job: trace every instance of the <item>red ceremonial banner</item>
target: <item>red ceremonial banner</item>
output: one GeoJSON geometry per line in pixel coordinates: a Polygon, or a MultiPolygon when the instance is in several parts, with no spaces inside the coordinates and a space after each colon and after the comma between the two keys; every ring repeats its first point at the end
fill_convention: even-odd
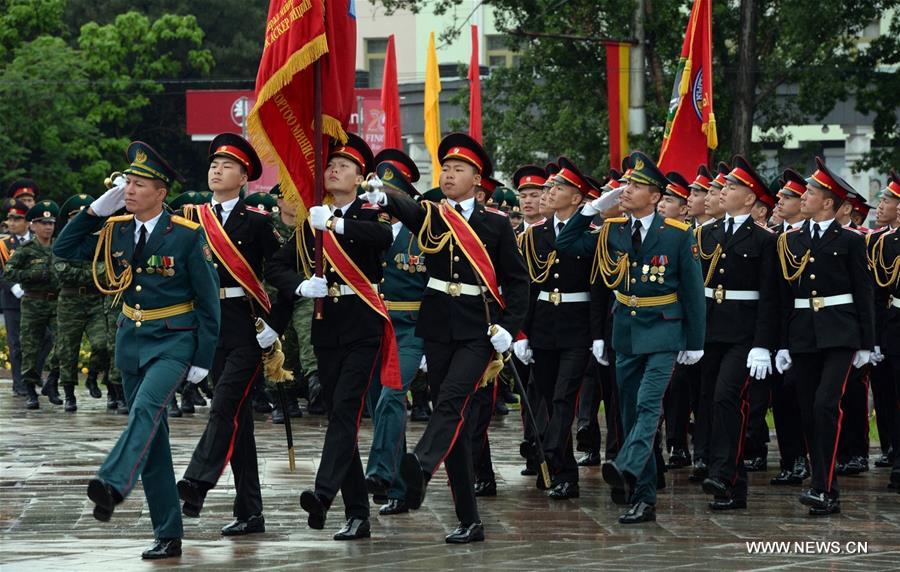
{"type": "Polygon", "coordinates": [[[718,146],[715,117],[713,110],[711,0],[694,0],[682,48],[666,125],[658,166],[663,172],[676,171],[689,178],[701,164],[705,165],[708,161],[708,149],[714,149],[718,146]]]}
{"type": "Polygon", "coordinates": [[[608,103],[610,163],[612,169],[619,169],[623,159],[629,152],[628,140],[629,118],[630,44],[618,42],[606,42],[607,99],[608,103]]]}
{"type": "Polygon", "coordinates": [[[393,33],[388,39],[381,95],[381,104],[384,111],[384,148],[403,149],[400,113],[400,101],[395,50],[395,41],[393,33]]]}
{"type": "Polygon", "coordinates": [[[468,75],[470,87],[469,116],[470,116],[469,131],[469,135],[478,142],[482,143],[482,108],[480,74],[479,43],[478,26],[473,24],[471,27],[471,37],[472,49],[468,75]]]}

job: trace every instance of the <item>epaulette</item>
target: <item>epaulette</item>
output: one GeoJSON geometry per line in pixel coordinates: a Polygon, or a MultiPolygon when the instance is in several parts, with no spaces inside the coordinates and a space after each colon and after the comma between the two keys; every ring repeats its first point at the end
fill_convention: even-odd
{"type": "Polygon", "coordinates": [[[864,236],[865,234],[861,229],[852,227],[849,224],[842,227],[845,230],[847,230],[861,236],[864,236]]]}
{"type": "Polygon", "coordinates": [[[793,226],[789,228],[781,234],[783,234],[784,235],[799,231],[803,229],[803,225],[802,225],[794,227],[795,226],[793,226]]]}
{"type": "Polygon", "coordinates": [[[689,230],[691,225],[688,223],[671,218],[665,218],[664,223],[668,225],[679,229],[685,231],[689,230]]]}
{"type": "Polygon", "coordinates": [[[484,211],[503,216],[504,218],[508,217],[507,213],[504,212],[500,210],[490,207],[484,206],[484,211]]]}
{"type": "Polygon", "coordinates": [[[253,206],[249,206],[245,205],[245,209],[252,212],[266,216],[269,216],[269,212],[263,209],[253,206]]]}
{"type": "Polygon", "coordinates": [[[192,230],[197,230],[201,225],[197,223],[180,216],[176,215],[171,215],[171,221],[176,224],[186,227],[192,230]]]}
{"type": "Polygon", "coordinates": [[[611,218],[603,220],[604,224],[609,223],[624,223],[628,221],[629,220],[627,216],[622,216],[620,217],[611,218]]]}
{"type": "Polygon", "coordinates": [[[775,234],[775,231],[770,228],[766,225],[758,221],[754,221],[755,225],[771,234],[775,234]]]}
{"type": "Polygon", "coordinates": [[[362,204],[361,208],[371,210],[380,210],[381,208],[378,204],[368,203],[370,202],[366,202],[362,204]]]}
{"type": "Polygon", "coordinates": [[[133,219],[134,215],[132,214],[125,214],[121,215],[113,216],[107,219],[107,223],[127,222],[133,219]]]}
{"type": "Polygon", "coordinates": [[[545,224],[547,220],[545,216],[538,221],[531,225],[529,225],[529,228],[539,226],[545,224]]]}

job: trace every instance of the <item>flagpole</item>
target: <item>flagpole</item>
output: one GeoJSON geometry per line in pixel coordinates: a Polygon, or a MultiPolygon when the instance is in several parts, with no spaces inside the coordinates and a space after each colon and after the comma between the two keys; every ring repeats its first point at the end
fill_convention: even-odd
{"type": "MultiPolygon", "coordinates": [[[[322,94],[321,59],[316,59],[313,65],[314,117],[314,205],[321,205],[324,197],[323,134],[322,115],[322,94]]],[[[323,277],[323,233],[318,231],[315,235],[315,248],[314,253],[315,275],[319,277],[323,277]]],[[[323,320],[324,298],[316,298],[314,304],[314,317],[318,320],[323,320]]]]}

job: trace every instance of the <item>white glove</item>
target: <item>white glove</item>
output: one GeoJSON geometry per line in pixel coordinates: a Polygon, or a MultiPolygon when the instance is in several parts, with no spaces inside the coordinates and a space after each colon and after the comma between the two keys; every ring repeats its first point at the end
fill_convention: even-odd
{"type": "Polygon", "coordinates": [[[533,357],[533,353],[529,346],[529,342],[526,338],[521,340],[518,340],[513,343],[513,349],[516,356],[522,363],[526,365],[534,363],[533,357]]]}
{"type": "Polygon", "coordinates": [[[124,176],[119,176],[114,181],[114,186],[108,190],[102,195],[91,203],[90,208],[97,216],[104,217],[110,216],[125,206],[124,190],[126,185],[126,181],[124,176]]]}
{"type": "Polygon", "coordinates": [[[423,373],[427,373],[427,362],[426,357],[427,356],[423,355],[420,364],[419,368],[423,373]]]}
{"type": "Polygon", "coordinates": [[[312,206],[309,211],[309,217],[311,226],[317,230],[326,230],[325,224],[332,216],[332,211],[326,206],[320,206],[312,206]]]}
{"type": "Polygon", "coordinates": [[[270,347],[278,340],[278,335],[276,331],[270,327],[267,323],[263,322],[263,330],[255,335],[259,346],[264,349],[270,347]]]}
{"type": "Polygon", "coordinates": [[[753,347],[748,354],[746,366],[750,369],[750,376],[758,380],[764,379],[767,375],[771,374],[772,370],[771,356],[768,349],[759,347],[753,347]]]}
{"type": "Polygon", "coordinates": [[[386,206],[387,202],[387,198],[385,193],[380,190],[371,190],[364,193],[364,198],[368,203],[377,205],[382,206],[386,206]]]}
{"type": "Polygon", "coordinates": [[[870,363],[874,366],[881,362],[885,359],[885,356],[882,354],[880,346],[876,345],[872,354],[870,358],[870,363]]]}
{"type": "Polygon", "coordinates": [[[619,203],[619,198],[624,189],[625,188],[620,188],[606,192],[600,197],[592,201],[583,207],[581,213],[584,216],[592,216],[606,211],[615,205],[619,203]]]}
{"type": "Polygon", "coordinates": [[[860,349],[854,354],[853,363],[853,367],[858,369],[869,363],[872,355],[872,351],[868,350],[860,349]]]}
{"type": "Polygon", "coordinates": [[[495,324],[490,327],[487,333],[490,337],[491,344],[498,353],[504,353],[509,349],[512,343],[513,339],[510,333],[502,327],[495,324]],[[494,333],[491,332],[495,329],[494,333]]]}
{"type": "Polygon", "coordinates": [[[596,361],[602,365],[607,366],[609,365],[609,361],[605,354],[605,345],[604,340],[593,340],[592,344],[591,351],[596,361]]]}
{"type": "Polygon", "coordinates": [[[22,288],[20,284],[14,284],[10,289],[12,293],[17,299],[21,299],[25,292],[23,288],[22,288]]]}
{"type": "Polygon", "coordinates": [[[187,380],[192,384],[196,384],[200,382],[208,376],[209,370],[195,366],[191,366],[187,374],[187,380]]]}
{"type": "Polygon", "coordinates": [[[327,296],[328,291],[327,282],[323,277],[314,276],[309,279],[303,281],[298,288],[296,292],[299,295],[308,298],[322,298],[327,296]]]}
{"type": "Polygon", "coordinates": [[[704,352],[703,350],[695,351],[685,350],[687,351],[680,351],[677,356],[676,362],[683,365],[692,365],[698,362],[703,356],[704,352]]]}
{"type": "Polygon", "coordinates": [[[776,353],[775,360],[775,365],[776,369],[779,373],[783,373],[788,370],[792,367],[792,360],[788,349],[781,349],[776,353]]]}

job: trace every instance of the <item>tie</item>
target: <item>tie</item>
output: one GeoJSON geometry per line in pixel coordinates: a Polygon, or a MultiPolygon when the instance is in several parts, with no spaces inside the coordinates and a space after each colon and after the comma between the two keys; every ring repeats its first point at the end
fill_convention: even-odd
{"type": "Polygon", "coordinates": [[[726,222],[726,239],[730,239],[733,234],[734,226],[734,219],[729,217],[726,222]]]}
{"type": "Polygon", "coordinates": [[[565,222],[559,221],[556,225],[556,235],[558,236],[565,226],[565,222]]]}
{"type": "Polygon", "coordinates": [[[464,216],[464,210],[458,202],[454,207],[454,208],[460,215],[464,216]]]}
{"type": "Polygon", "coordinates": [[[817,243],[821,236],[821,228],[819,224],[815,223],[813,226],[813,244],[817,243]]]}
{"type": "Polygon", "coordinates": [[[639,251],[642,243],[641,230],[642,226],[640,220],[635,220],[633,226],[632,243],[632,247],[635,252],[639,251]]]}
{"type": "Polygon", "coordinates": [[[218,220],[218,221],[221,225],[223,222],[223,208],[222,204],[216,204],[214,207],[215,215],[218,220]]]}
{"type": "Polygon", "coordinates": [[[135,246],[133,253],[133,261],[138,264],[140,264],[141,255],[144,248],[146,244],[146,226],[142,224],[140,229],[140,233],[139,238],[135,246]]]}
{"type": "Polygon", "coordinates": [[[342,218],[342,214],[343,214],[341,209],[335,209],[334,213],[333,211],[333,216],[337,218],[342,218]]]}

